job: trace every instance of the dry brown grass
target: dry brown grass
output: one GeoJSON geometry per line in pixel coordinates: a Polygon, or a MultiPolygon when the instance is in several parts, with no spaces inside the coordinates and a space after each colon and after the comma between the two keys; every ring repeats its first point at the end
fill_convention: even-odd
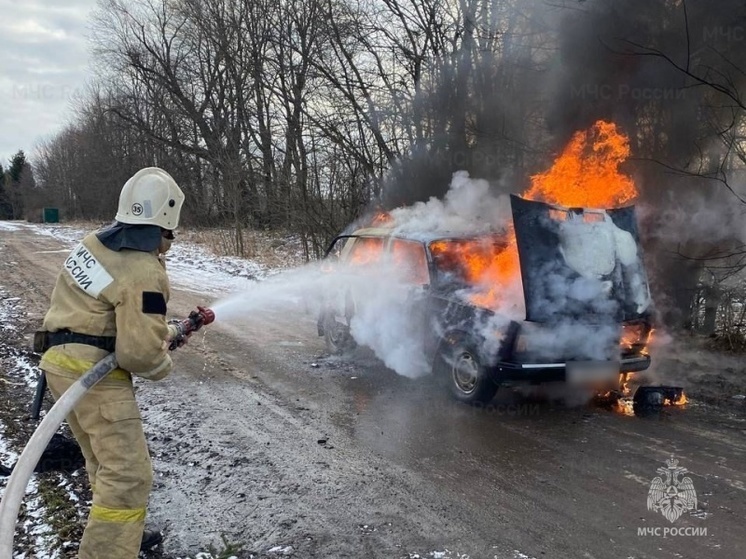
{"type": "MultiPolygon", "coordinates": [[[[301,243],[298,238],[288,233],[247,230],[244,234],[244,258],[257,262],[269,268],[278,269],[290,268],[304,264],[305,260],[301,243]]],[[[224,228],[208,228],[180,227],[176,232],[176,242],[188,242],[198,245],[214,256],[235,256],[232,246],[232,230],[224,228]]],[[[104,222],[76,220],[63,222],[60,225],[87,231],[93,231],[109,224],[109,221],[104,222]]]]}
{"type": "MultiPolygon", "coordinates": [[[[306,263],[300,241],[295,237],[286,233],[258,231],[244,231],[244,258],[254,261],[273,269],[294,267],[306,263]]],[[[193,243],[202,246],[215,256],[233,256],[232,231],[218,228],[184,228],[177,231],[177,240],[193,243]]]]}

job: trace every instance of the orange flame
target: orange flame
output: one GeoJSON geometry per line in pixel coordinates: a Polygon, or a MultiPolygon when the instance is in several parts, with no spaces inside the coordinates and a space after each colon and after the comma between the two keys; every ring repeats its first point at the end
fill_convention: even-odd
{"type": "Polygon", "coordinates": [[[475,240],[439,241],[433,242],[430,246],[433,257],[440,262],[440,266],[457,271],[470,284],[482,286],[483,290],[471,296],[472,303],[476,305],[490,307],[498,301],[498,292],[511,278],[516,277],[520,274],[517,251],[511,250],[510,246],[506,247],[505,242],[495,238],[492,242],[484,239],[475,240]]]}
{"type": "Polygon", "coordinates": [[[633,323],[625,324],[622,329],[620,341],[620,345],[624,350],[640,351],[647,347],[650,341],[652,333],[645,324],[640,322],[641,323],[633,323]]]}
{"type": "Polygon", "coordinates": [[[532,176],[532,187],[524,194],[526,198],[569,207],[605,208],[611,206],[617,206],[634,200],[639,195],[631,177],[621,173],[619,168],[630,155],[629,138],[619,131],[613,122],[597,121],[589,130],[576,132],[568,144],[549,170],[544,173],[532,176]]]}
{"type": "Polygon", "coordinates": [[[628,373],[620,373],[620,380],[621,392],[622,396],[626,397],[631,396],[631,389],[628,385],[634,376],[634,373],[630,372],[628,373]]]}
{"type": "Polygon", "coordinates": [[[630,416],[634,416],[634,406],[633,401],[631,397],[623,397],[615,400],[614,405],[614,411],[623,415],[630,416]]]}
{"type": "Polygon", "coordinates": [[[391,224],[393,221],[393,217],[389,213],[385,212],[377,212],[372,218],[370,224],[371,227],[375,227],[380,226],[391,224]]]}
{"type": "MultiPolygon", "coordinates": [[[[576,132],[548,171],[531,177],[532,186],[523,194],[523,198],[569,207],[607,208],[631,202],[637,197],[638,193],[633,180],[618,169],[630,155],[629,139],[612,122],[598,121],[589,130],[576,132]]],[[[483,289],[471,296],[471,301],[476,305],[496,308],[501,301],[500,295],[510,283],[520,278],[520,269],[515,233],[511,224],[502,242],[494,245],[490,254],[484,254],[483,250],[475,246],[464,246],[448,249],[461,258],[463,267],[468,270],[466,278],[483,289]]],[[[430,246],[435,252],[443,247],[430,246]]]]}
{"type": "Polygon", "coordinates": [[[687,404],[689,401],[685,393],[682,391],[681,395],[676,399],[674,400],[666,398],[664,401],[664,406],[679,406],[687,404]]]}
{"type": "Polygon", "coordinates": [[[621,373],[619,376],[620,390],[618,396],[614,399],[613,410],[618,413],[629,416],[634,416],[634,406],[631,394],[631,389],[629,384],[635,373],[621,373]]]}
{"type": "Polygon", "coordinates": [[[368,266],[378,263],[382,259],[384,240],[379,237],[362,237],[354,244],[348,258],[348,262],[352,265],[357,266],[368,266]]]}

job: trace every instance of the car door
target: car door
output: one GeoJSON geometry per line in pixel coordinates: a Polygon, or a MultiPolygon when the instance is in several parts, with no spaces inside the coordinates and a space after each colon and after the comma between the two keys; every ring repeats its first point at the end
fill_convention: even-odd
{"type": "Polygon", "coordinates": [[[365,303],[365,297],[360,294],[360,287],[368,282],[376,268],[383,260],[386,240],[383,236],[345,236],[337,238],[327,252],[328,261],[326,270],[331,276],[327,282],[321,305],[321,311],[318,322],[319,334],[325,336],[328,348],[336,354],[354,346],[350,331],[350,324],[360,305],[365,303]]]}
{"type": "Polygon", "coordinates": [[[430,274],[425,246],[422,242],[405,239],[391,238],[388,249],[388,258],[397,274],[397,281],[394,288],[401,290],[401,296],[396,298],[404,302],[400,311],[412,328],[419,334],[417,340],[424,340],[424,335],[428,328],[430,308],[429,302],[430,290],[430,274]]]}

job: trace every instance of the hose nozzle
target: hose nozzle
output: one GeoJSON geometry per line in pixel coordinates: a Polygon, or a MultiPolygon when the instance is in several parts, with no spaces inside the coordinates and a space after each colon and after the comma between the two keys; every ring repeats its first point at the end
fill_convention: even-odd
{"type": "Polygon", "coordinates": [[[176,319],[169,322],[169,325],[174,327],[175,333],[172,337],[168,350],[174,350],[186,343],[186,338],[192,333],[198,330],[204,326],[212,323],[215,319],[215,312],[210,308],[198,306],[196,310],[192,311],[186,319],[180,320],[176,319]]]}
{"type": "Polygon", "coordinates": [[[209,308],[198,306],[196,311],[192,311],[188,317],[191,327],[190,333],[191,332],[198,330],[203,326],[210,324],[215,321],[215,315],[213,310],[209,308]]]}

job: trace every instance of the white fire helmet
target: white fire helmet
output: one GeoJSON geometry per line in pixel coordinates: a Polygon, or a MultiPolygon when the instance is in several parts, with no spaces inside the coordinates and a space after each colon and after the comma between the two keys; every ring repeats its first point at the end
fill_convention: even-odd
{"type": "Polygon", "coordinates": [[[140,170],[126,182],[120,194],[118,210],[115,219],[121,223],[154,225],[169,230],[173,230],[178,226],[181,210],[184,200],[184,194],[172,177],[162,169],[155,167],[148,167],[140,170]]]}

